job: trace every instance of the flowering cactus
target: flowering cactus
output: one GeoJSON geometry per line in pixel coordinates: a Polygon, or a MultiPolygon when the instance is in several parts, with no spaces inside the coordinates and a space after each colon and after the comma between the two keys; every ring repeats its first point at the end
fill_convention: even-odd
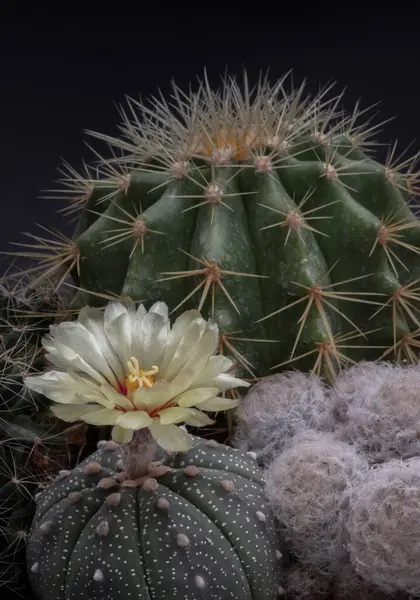
{"type": "Polygon", "coordinates": [[[217,396],[224,390],[248,384],[228,373],[232,363],[227,357],[215,355],[218,339],[217,324],[204,321],[196,310],[184,312],[170,328],[167,305],[159,301],[147,312],[142,305],[136,311],[132,303],[110,302],[105,309],[86,307],[80,311],[77,321],[58,324],[43,342],[49,360],[58,368],[24,380],[31,389],[40,390],[55,403],[53,413],[67,421],[81,420],[92,424],[113,426],[113,440],[101,444],[96,452],[72,471],[62,472],[54,483],[40,494],[28,547],[27,559],[30,581],[39,600],[101,600],[136,597],[164,600],[170,598],[236,600],[276,600],[281,571],[280,541],[264,492],[264,481],[253,457],[215,442],[195,438],[177,425],[182,422],[201,426],[213,422],[202,410],[213,412],[235,406],[237,401],[217,396]]]}

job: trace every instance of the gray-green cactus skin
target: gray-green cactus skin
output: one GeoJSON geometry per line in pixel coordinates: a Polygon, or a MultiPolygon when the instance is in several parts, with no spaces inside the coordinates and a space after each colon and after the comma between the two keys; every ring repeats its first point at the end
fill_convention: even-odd
{"type": "Polygon", "coordinates": [[[62,472],[57,480],[40,494],[27,550],[28,574],[38,600],[115,600],[132,598],[146,600],[276,600],[282,568],[281,540],[264,494],[264,480],[253,456],[213,441],[205,441],[197,439],[197,445],[186,453],[159,456],[148,475],[136,481],[128,480],[122,468],[120,446],[111,441],[100,444],[96,452],[70,472],[62,472]]]}

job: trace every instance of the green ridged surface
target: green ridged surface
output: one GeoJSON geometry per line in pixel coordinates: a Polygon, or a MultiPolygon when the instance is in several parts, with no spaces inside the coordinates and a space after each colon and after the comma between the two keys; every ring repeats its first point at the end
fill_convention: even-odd
{"type": "Polygon", "coordinates": [[[411,201],[419,192],[418,154],[411,159],[393,145],[383,165],[373,158],[374,136],[381,124],[371,125],[358,105],[351,114],[340,108],[346,96],[329,97],[331,86],[313,96],[304,94],[304,86],[287,91],[287,77],[272,85],[262,75],[254,87],[244,73],[243,85],[226,75],[220,88],[211,88],[206,76],[195,91],[183,91],[174,84],[171,96],[152,98],[150,104],[130,99],[122,109],[119,139],[91,131],[87,133],[108,145],[104,157],[95,149],[96,162],[81,173],[66,165],[62,191],[51,191],[52,198],[65,198],[69,214],[80,214],[72,239],[56,237],[36,243],[34,251],[20,253],[41,262],[39,269],[61,277],[69,270],[77,288],[72,306],[103,305],[111,298],[127,296],[150,307],[153,301],[164,300],[176,316],[186,309],[200,307],[205,318],[214,317],[221,328],[220,350],[235,360],[241,376],[270,375],[270,368],[316,369],[331,378],[350,360],[385,358],[417,363],[420,327],[419,220],[411,209],[411,201]]]}
{"type": "Polygon", "coordinates": [[[264,494],[264,482],[253,458],[237,450],[218,444],[201,443],[187,453],[163,458],[163,464],[171,467],[167,473],[156,477],[157,487],[147,491],[142,485],[132,488],[116,482],[116,477],[121,471],[121,450],[104,445],[70,473],[52,484],[40,496],[28,547],[27,564],[32,587],[39,600],[116,600],[129,597],[151,600],[189,599],[218,600],[276,600],[281,572],[280,540],[264,494]],[[114,479],[114,485],[106,490],[97,485],[105,478],[114,479]],[[91,463],[100,463],[100,472],[85,473],[91,463]],[[109,505],[107,499],[119,493],[118,505],[109,505]],[[71,502],[75,492],[80,494],[75,502],[71,502]],[[195,474],[187,470],[193,466],[197,468],[195,474]],[[226,490],[226,480],[233,489],[226,490]],[[162,508],[162,499],[168,504],[162,508]]]}
{"type": "MultiPolygon", "coordinates": [[[[323,144],[309,137],[296,143],[270,173],[257,172],[254,166],[213,168],[210,176],[206,170],[191,167],[190,177],[167,183],[151,194],[151,203],[146,185],[138,193],[138,180],[150,178],[150,173],[137,172],[133,184],[113,197],[100,216],[74,238],[82,256],[79,286],[94,293],[110,293],[147,301],[164,300],[173,309],[204,280],[203,274],[158,282],[172,273],[206,267],[190,256],[219,264],[221,268],[236,273],[254,274],[265,278],[229,274],[221,275],[227,294],[216,285],[213,314],[210,288],[202,311],[207,316],[214,314],[223,335],[240,330],[239,337],[279,340],[279,343],[231,342],[254,365],[256,374],[265,374],[268,367],[288,360],[299,330],[299,320],[308,302],[302,302],[259,323],[260,319],[302,298],[318,283],[327,291],[351,298],[347,300],[335,295],[322,304],[331,334],[327,330],[324,315],[312,305],[293,356],[298,356],[331,341],[329,337],[376,330],[365,337],[359,336],[346,344],[364,347],[339,350],[354,359],[379,357],[394,343],[394,330],[397,342],[416,331],[417,303],[410,314],[401,310],[393,320],[391,304],[372,317],[402,287],[420,276],[418,249],[420,242],[419,222],[407,205],[407,193],[390,180],[383,166],[357,151],[355,160],[341,137],[330,143],[332,177],[328,177],[323,160],[328,160],[323,144]],[[123,211],[133,215],[141,213],[147,227],[164,233],[145,233],[144,250],[138,245],[133,252],[134,238],[130,237],[104,249],[118,224],[110,218],[127,219],[123,211]],[[389,241],[389,255],[379,243],[372,252],[383,219],[394,216],[394,221],[410,225],[395,233],[402,242],[414,245],[411,249],[389,241]],[[205,201],[202,181],[220,185],[224,191],[223,204],[195,206],[205,201]],[[315,232],[303,227],[297,231],[285,226],[264,228],[284,220],[291,211],[300,212],[315,232]],[[297,207],[307,197],[304,206],[297,207]]],[[[104,303],[98,297],[81,293],[74,302],[104,303]]],[[[198,307],[203,285],[182,307],[198,307]]],[[[316,355],[292,364],[306,369],[315,362],[316,355]]],[[[402,346],[401,358],[408,358],[402,346]]]]}

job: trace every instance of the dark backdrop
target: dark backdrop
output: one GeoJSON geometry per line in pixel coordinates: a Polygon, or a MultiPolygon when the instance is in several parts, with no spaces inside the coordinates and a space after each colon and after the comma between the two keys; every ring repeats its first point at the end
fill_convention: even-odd
{"type": "Polygon", "coordinates": [[[333,80],[337,81],[337,91],[347,87],[345,105],[351,110],[359,97],[364,108],[380,100],[380,119],[397,116],[378,137],[383,142],[398,139],[401,150],[414,141],[411,154],[420,148],[419,91],[420,51],[416,11],[403,3],[368,5],[315,3],[309,10],[305,4],[289,3],[286,7],[268,2],[241,4],[237,10],[234,3],[204,3],[191,6],[182,2],[172,2],[170,11],[161,3],[155,4],[112,2],[104,8],[105,3],[87,2],[83,5],[41,2],[28,4],[3,0],[0,4],[0,183],[1,189],[0,250],[13,250],[10,241],[23,241],[22,231],[40,232],[33,222],[60,228],[69,233],[71,229],[56,212],[61,205],[39,198],[42,189],[54,187],[62,157],[78,168],[81,158],[91,156],[83,142],[82,129],[93,129],[115,135],[118,118],[115,103],[123,102],[125,95],[136,97],[155,93],[158,86],[165,91],[171,78],[185,86],[206,68],[211,80],[217,83],[226,68],[240,75],[244,65],[251,77],[270,67],[272,81],[293,68],[295,82],[300,84],[306,77],[309,90],[316,92],[319,86],[333,80]]]}

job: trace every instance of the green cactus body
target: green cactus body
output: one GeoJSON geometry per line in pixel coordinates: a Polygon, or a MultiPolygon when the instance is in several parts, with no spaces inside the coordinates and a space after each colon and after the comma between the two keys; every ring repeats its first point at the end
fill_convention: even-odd
{"type": "Polygon", "coordinates": [[[391,156],[384,166],[367,154],[370,133],[375,129],[355,124],[359,112],[344,117],[337,110],[337,100],[326,101],[324,92],[312,99],[302,99],[302,90],[285,93],[283,83],[272,87],[264,80],[251,92],[245,77],[243,90],[234,80],[226,80],[221,90],[213,92],[206,83],[188,97],[175,87],[173,105],[157,100],[152,110],[134,101],[123,114],[122,139],[93,134],[122,152],[122,157],[103,158],[96,177],[78,176],[73,170],[63,182],[74,191],[74,208],[83,208],[75,233],[67,245],[68,265],[79,289],[73,300],[74,306],[105,303],[105,298],[129,296],[137,301],[164,300],[175,312],[197,306],[218,322],[222,349],[246,372],[259,376],[289,363],[303,370],[310,368],[334,377],[344,363],[378,357],[416,362],[419,330],[419,295],[415,282],[419,278],[420,222],[409,207],[409,199],[417,193],[419,177],[408,160],[399,171],[391,156]]]}
{"type": "Polygon", "coordinates": [[[275,600],[281,568],[280,540],[264,495],[264,482],[253,457],[226,446],[202,441],[187,453],[167,457],[155,463],[149,475],[136,481],[126,480],[121,465],[121,451],[114,441],[101,444],[96,452],[72,471],[64,473],[40,495],[27,552],[28,571],[34,593],[41,600],[102,600],[132,597],[164,600],[173,598],[225,600],[275,600]]]}

